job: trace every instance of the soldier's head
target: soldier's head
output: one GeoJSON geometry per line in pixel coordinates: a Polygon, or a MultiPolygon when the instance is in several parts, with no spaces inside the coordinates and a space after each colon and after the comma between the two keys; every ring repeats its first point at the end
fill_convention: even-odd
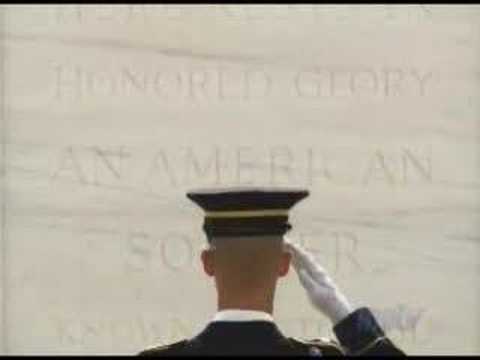
{"type": "Polygon", "coordinates": [[[188,192],[187,196],[205,211],[205,216],[203,228],[207,236],[208,248],[203,251],[201,257],[205,273],[215,279],[220,305],[241,308],[247,306],[265,308],[265,304],[272,304],[277,280],[288,273],[290,262],[290,254],[284,248],[283,235],[292,228],[288,220],[288,211],[299,201],[308,195],[308,191],[296,189],[244,188],[230,188],[228,189],[207,189],[188,192]]]}
{"type": "Polygon", "coordinates": [[[226,237],[210,239],[209,246],[202,252],[201,257],[205,274],[214,277],[217,290],[222,297],[227,297],[229,302],[236,301],[240,303],[258,298],[260,300],[265,297],[272,301],[278,278],[285,276],[289,270],[291,255],[283,248],[283,237],[278,236],[240,237],[226,237]]]}

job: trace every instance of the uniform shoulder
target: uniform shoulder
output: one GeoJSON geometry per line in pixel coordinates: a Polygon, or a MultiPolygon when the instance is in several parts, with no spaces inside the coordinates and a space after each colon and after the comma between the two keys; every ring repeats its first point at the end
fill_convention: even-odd
{"type": "Polygon", "coordinates": [[[345,353],[343,349],[340,344],[333,340],[326,338],[305,339],[291,338],[289,339],[298,346],[305,348],[310,354],[314,355],[318,354],[319,355],[344,355],[345,353]]]}
{"type": "Polygon", "coordinates": [[[184,349],[186,344],[187,344],[188,340],[183,340],[170,344],[151,347],[144,350],[137,354],[139,356],[164,356],[173,355],[180,352],[184,349]]]}

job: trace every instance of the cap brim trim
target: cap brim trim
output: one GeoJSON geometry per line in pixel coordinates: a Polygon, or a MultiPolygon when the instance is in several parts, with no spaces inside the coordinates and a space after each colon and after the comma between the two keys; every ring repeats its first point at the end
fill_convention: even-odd
{"type": "Polygon", "coordinates": [[[267,209],[265,210],[256,210],[234,211],[206,211],[205,216],[209,218],[239,218],[260,217],[271,217],[284,216],[288,216],[288,210],[280,209],[267,209]]]}

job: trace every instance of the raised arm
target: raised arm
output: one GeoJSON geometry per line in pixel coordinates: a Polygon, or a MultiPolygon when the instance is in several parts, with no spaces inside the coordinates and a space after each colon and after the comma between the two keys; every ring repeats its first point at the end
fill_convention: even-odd
{"type": "Polygon", "coordinates": [[[355,309],[329,276],[324,268],[314,259],[313,255],[297,244],[286,238],[285,243],[286,250],[292,254],[292,262],[301,283],[307,293],[309,299],[313,306],[330,319],[333,325],[333,329],[340,343],[347,355],[356,355],[373,356],[377,355],[404,356],[405,354],[392,343],[387,337],[370,310],[366,307],[355,309]]]}

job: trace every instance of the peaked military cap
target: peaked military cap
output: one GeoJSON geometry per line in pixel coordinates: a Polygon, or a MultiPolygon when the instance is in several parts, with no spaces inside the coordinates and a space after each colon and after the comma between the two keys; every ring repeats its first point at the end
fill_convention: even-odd
{"type": "Polygon", "coordinates": [[[199,206],[205,211],[205,217],[203,227],[209,241],[211,237],[278,235],[282,235],[292,228],[288,220],[289,210],[298,202],[309,195],[308,190],[292,188],[239,187],[230,188],[202,189],[188,191],[186,196],[199,206]]]}

